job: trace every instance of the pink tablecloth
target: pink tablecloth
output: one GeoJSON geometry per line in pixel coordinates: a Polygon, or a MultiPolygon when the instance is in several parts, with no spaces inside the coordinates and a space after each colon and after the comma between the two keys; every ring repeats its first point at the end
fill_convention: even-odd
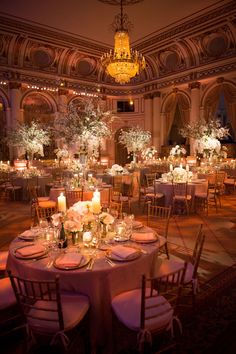
{"type": "MultiPolygon", "coordinates": [[[[32,278],[44,280],[47,279],[54,279],[56,274],[60,274],[60,282],[62,290],[81,293],[89,297],[91,309],[90,328],[90,334],[93,348],[99,345],[106,346],[104,353],[112,352],[112,322],[111,301],[112,297],[124,291],[136,288],[141,285],[141,278],[142,274],[150,276],[156,260],[159,247],[165,243],[164,238],[159,238],[159,242],[147,244],[138,244],[134,242],[129,242],[129,245],[141,248],[146,253],[141,253],[140,257],[134,260],[125,262],[116,262],[116,266],[112,267],[105,261],[105,251],[98,251],[93,270],[88,272],[85,268],[69,271],[58,270],[52,266],[49,270],[46,266],[48,262],[47,258],[34,262],[17,259],[13,254],[13,250],[16,246],[20,246],[26,243],[17,239],[11,243],[7,266],[15,275],[21,275],[27,278],[32,278]]],[[[149,232],[152,229],[146,228],[149,232]]]]}

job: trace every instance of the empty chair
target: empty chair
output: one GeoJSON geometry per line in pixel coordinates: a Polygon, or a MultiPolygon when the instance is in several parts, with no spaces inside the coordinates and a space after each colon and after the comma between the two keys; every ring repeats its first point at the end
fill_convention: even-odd
{"type": "Polygon", "coordinates": [[[8,334],[13,330],[17,329],[20,323],[20,318],[21,318],[19,309],[17,305],[17,302],[9,277],[5,277],[5,278],[0,279],[0,336],[3,336],[8,334]]]}
{"type": "MultiPolygon", "coordinates": [[[[53,210],[57,208],[57,203],[49,198],[50,197],[38,197],[38,190],[36,186],[30,186],[28,190],[31,201],[31,218],[35,223],[38,218],[37,209],[41,214],[41,209],[43,209],[45,208],[45,214],[49,213],[49,209],[51,209],[53,210]]],[[[42,211],[43,214],[43,210],[42,211]]]]}
{"type": "Polygon", "coordinates": [[[156,173],[147,173],[149,174],[145,174],[145,177],[146,187],[152,187],[154,186],[154,182],[156,178],[156,173]]]}
{"type": "Polygon", "coordinates": [[[165,246],[164,244],[166,254],[169,260],[169,255],[168,248],[167,239],[169,227],[169,223],[171,214],[171,206],[167,207],[152,205],[149,201],[148,205],[147,218],[147,226],[149,226],[156,230],[158,234],[164,237],[165,237],[166,241],[165,246]]]}
{"type": "MultiPolygon", "coordinates": [[[[202,223],[199,228],[196,236],[196,240],[192,256],[189,262],[187,262],[187,267],[183,285],[185,287],[191,286],[192,296],[192,303],[195,304],[195,298],[198,288],[198,275],[197,273],[200,260],[204,242],[205,238],[202,229],[202,223]]],[[[183,266],[184,261],[178,260],[173,260],[164,260],[156,271],[155,275],[160,276],[164,276],[170,274],[178,269],[183,266]]]]}
{"type": "Polygon", "coordinates": [[[224,181],[224,185],[225,185],[226,192],[230,193],[231,191],[234,192],[235,192],[236,184],[236,169],[231,169],[233,170],[229,170],[228,174],[224,181]]]}
{"type": "Polygon", "coordinates": [[[111,201],[109,205],[109,210],[111,214],[119,218],[120,217],[122,216],[122,204],[118,202],[111,201]]]}
{"type": "Polygon", "coordinates": [[[81,189],[77,189],[75,190],[66,190],[66,195],[67,207],[69,208],[74,204],[79,201],[82,201],[83,199],[83,190],[81,189]]]}
{"type": "Polygon", "coordinates": [[[190,194],[188,194],[188,185],[186,182],[182,182],[178,183],[173,182],[172,187],[173,185],[173,211],[177,210],[175,209],[179,210],[182,212],[183,212],[185,208],[187,215],[189,215],[190,205],[192,198],[190,194]]]}
{"type": "Polygon", "coordinates": [[[81,322],[85,317],[90,307],[88,298],[86,296],[74,293],[60,292],[59,278],[58,274],[54,280],[47,280],[43,281],[26,279],[15,276],[9,271],[9,275],[16,298],[22,312],[23,317],[28,329],[28,339],[30,344],[35,343],[43,343],[44,341],[52,345],[60,343],[66,351],[69,349],[75,334],[74,330],[81,322]]]}
{"type": "Polygon", "coordinates": [[[36,219],[38,223],[43,219],[48,220],[50,220],[51,216],[57,212],[57,206],[52,206],[44,207],[37,205],[36,206],[36,219]]]}
{"type": "Polygon", "coordinates": [[[151,336],[167,330],[171,330],[171,335],[173,335],[173,323],[174,319],[177,319],[177,323],[181,326],[180,322],[176,316],[176,308],[179,302],[183,280],[185,276],[186,266],[184,263],[182,267],[168,275],[149,278],[144,275],[142,277],[142,283],[140,284],[140,288],[120,293],[112,299],[112,308],[116,316],[120,322],[131,330],[137,332],[140,352],[145,352],[143,345],[146,339],[151,343],[151,336]]]}

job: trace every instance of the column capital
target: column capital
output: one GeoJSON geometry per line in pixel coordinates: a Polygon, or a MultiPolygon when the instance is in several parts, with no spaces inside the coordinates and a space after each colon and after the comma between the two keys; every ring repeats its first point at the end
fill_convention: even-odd
{"type": "Polygon", "coordinates": [[[201,83],[197,81],[196,81],[194,82],[193,82],[189,84],[189,88],[192,90],[193,89],[200,89],[201,83]]]}
{"type": "Polygon", "coordinates": [[[20,89],[21,87],[21,83],[17,82],[10,81],[9,84],[9,88],[12,89],[20,89]]]}
{"type": "Polygon", "coordinates": [[[59,88],[58,91],[58,95],[68,95],[69,91],[69,90],[63,88],[59,88]]]}
{"type": "Polygon", "coordinates": [[[147,93],[149,94],[144,94],[144,99],[153,99],[153,94],[151,93],[147,93]]]}
{"type": "Polygon", "coordinates": [[[153,93],[153,98],[157,97],[160,98],[161,96],[161,92],[159,91],[157,91],[153,93]]]}
{"type": "Polygon", "coordinates": [[[217,83],[219,84],[223,83],[225,79],[223,78],[225,77],[218,77],[216,80],[217,83]]]}

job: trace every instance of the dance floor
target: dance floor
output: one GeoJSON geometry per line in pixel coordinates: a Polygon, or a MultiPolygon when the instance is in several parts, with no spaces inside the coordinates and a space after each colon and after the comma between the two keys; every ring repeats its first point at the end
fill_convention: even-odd
{"type": "MultiPolygon", "coordinates": [[[[230,290],[232,294],[236,281],[236,194],[229,194],[222,197],[222,206],[217,213],[214,207],[210,207],[208,216],[204,213],[193,214],[189,216],[183,215],[173,215],[171,218],[168,238],[170,255],[171,259],[179,258],[188,260],[192,253],[198,228],[202,222],[206,238],[199,266],[200,291],[199,300],[207,301],[217,293],[216,289],[225,287],[226,294],[230,290]]],[[[7,250],[10,242],[21,232],[30,227],[30,205],[26,203],[0,201],[0,250],[7,250]]],[[[142,210],[138,205],[137,200],[134,199],[132,203],[132,211],[135,215],[137,219],[145,223],[146,217],[142,210]]],[[[172,353],[188,353],[187,345],[182,342],[188,337],[186,335],[184,340],[179,341],[186,350],[177,347],[172,353]]],[[[21,345],[17,350],[15,345],[11,343],[10,347],[6,347],[7,352],[21,354],[21,345]]],[[[212,351],[194,351],[192,347],[190,352],[199,353],[212,351]]],[[[163,253],[159,260],[160,262],[167,257],[163,253]]],[[[223,337],[221,341],[221,348],[224,340],[228,342],[228,338],[223,337]]],[[[203,313],[210,318],[205,307],[203,313]]],[[[131,353],[131,351],[117,351],[120,353],[131,353]]],[[[234,316],[233,321],[235,327],[236,320],[234,316]]],[[[236,293],[234,290],[234,301],[236,293]]],[[[192,346],[194,341],[190,340],[192,346]]],[[[227,333],[231,333],[229,328],[227,333]]],[[[229,348],[227,353],[231,353],[229,348]]],[[[197,327],[196,322],[193,326],[197,327]]],[[[198,324],[201,319],[198,318],[198,324]]],[[[215,353],[221,353],[216,350],[215,353]]]]}

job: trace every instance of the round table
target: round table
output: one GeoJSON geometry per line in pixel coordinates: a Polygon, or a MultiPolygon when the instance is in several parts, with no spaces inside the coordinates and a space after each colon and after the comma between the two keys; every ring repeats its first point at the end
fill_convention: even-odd
{"type": "MultiPolygon", "coordinates": [[[[163,193],[165,197],[165,206],[167,206],[172,205],[173,195],[173,187],[171,182],[165,182],[155,181],[154,185],[156,193],[163,193]]],[[[204,179],[200,179],[193,182],[189,182],[187,188],[187,193],[191,195],[192,197],[192,209],[194,206],[194,201],[195,193],[205,193],[207,192],[208,184],[206,180],[204,179]]]]}
{"type": "MultiPolygon", "coordinates": [[[[10,245],[7,269],[11,270],[13,274],[27,278],[42,280],[54,279],[57,273],[60,275],[60,285],[62,290],[84,294],[88,296],[90,301],[91,314],[90,321],[90,332],[91,344],[93,348],[100,346],[104,348],[104,353],[111,352],[112,344],[112,322],[111,299],[116,295],[124,291],[140,287],[142,274],[151,275],[155,265],[159,248],[165,244],[165,239],[160,236],[156,242],[145,244],[140,244],[130,241],[124,244],[140,248],[141,253],[138,258],[131,261],[115,262],[115,266],[110,266],[106,261],[105,254],[105,250],[97,250],[95,261],[92,271],[87,271],[85,267],[74,270],[59,270],[53,266],[49,268],[47,266],[49,259],[47,258],[36,260],[38,261],[17,259],[14,255],[14,249],[27,243],[17,238],[10,245]]],[[[150,228],[144,227],[139,232],[148,232],[152,231],[150,228]]],[[[79,251],[83,252],[82,245],[79,251]]]]}

